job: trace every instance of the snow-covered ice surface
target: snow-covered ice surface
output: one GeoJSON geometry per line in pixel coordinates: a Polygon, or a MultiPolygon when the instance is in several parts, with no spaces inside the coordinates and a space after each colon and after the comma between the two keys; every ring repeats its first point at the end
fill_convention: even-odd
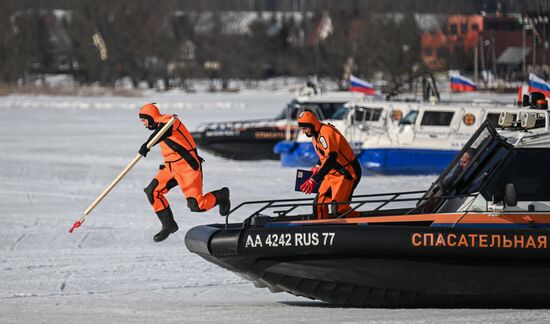
{"type": "MultiPolygon", "coordinates": [[[[384,322],[550,322],[550,311],[537,310],[345,309],[283,293],[274,294],[265,289],[254,288],[251,283],[188,252],[184,245],[184,232],[196,225],[222,221],[216,210],[200,214],[189,212],[179,190],[175,188],[168,196],[181,229],[164,242],[157,244],[151,240],[160,226],[142,190],[150,181],[162,159],[156,148],[136,166],[89,216],[84,224],[71,235],[67,231],[85,209],[135,155],[140,145],[150,134],[138,123],[137,108],[146,101],[158,101],[164,112],[176,113],[192,130],[202,121],[273,117],[291,98],[292,94],[259,92],[233,94],[186,94],[171,93],[145,98],[126,98],[108,97],[96,98],[7,96],[0,99],[0,323],[174,323],[191,322],[276,323],[291,322],[318,323],[379,321],[384,322]]],[[[282,168],[275,161],[235,162],[204,153],[204,187],[207,192],[225,185],[230,186],[233,203],[279,197],[302,197],[292,190],[295,170],[282,168]]],[[[357,190],[358,193],[425,189],[435,177],[364,177],[357,190]]]]}

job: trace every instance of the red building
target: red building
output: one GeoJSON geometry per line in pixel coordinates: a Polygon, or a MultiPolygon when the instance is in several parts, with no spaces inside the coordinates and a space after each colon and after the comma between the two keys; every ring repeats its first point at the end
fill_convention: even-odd
{"type": "MultiPolygon", "coordinates": [[[[448,16],[445,26],[440,30],[424,33],[421,37],[422,59],[427,66],[434,70],[439,70],[458,67],[448,65],[453,55],[465,54],[461,57],[469,57],[473,59],[462,63],[474,69],[474,50],[478,49],[478,68],[498,72],[496,66],[500,65],[498,70],[514,68],[521,70],[521,66],[524,61],[528,64],[533,64],[533,48],[535,48],[535,65],[547,62],[544,46],[547,25],[539,22],[540,18],[529,18],[518,15],[504,16],[497,14],[492,16],[474,15],[454,15],[448,16]],[[512,63],[505,66],[499,63],[499,59],[503,53],[519,47],[523,48],[525,44],[525,51],[520,51],[520,54],[512,58],[512,63]],[[533,34],[537,39],[534,43],[533,34]]],[[[506,54],[506,59],[510,59],[510,55],[506,54]]]]}

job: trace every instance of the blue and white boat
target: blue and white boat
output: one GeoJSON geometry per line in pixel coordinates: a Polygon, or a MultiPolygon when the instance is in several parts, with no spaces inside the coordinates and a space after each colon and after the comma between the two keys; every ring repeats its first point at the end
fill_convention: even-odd
{"type": "MultiPolygon", "coordinates": [[[[328,121],[338,128],[353,146],[365,174],[415,175],[420,174],[438,174],[445,168],[484,120],[489,119],[497,127],[500,112],[508,112],[512,115],[517,114],[518,108],[512,105],[506,106],[483,103],[451,104],[436,104],[412,102],[368,102],[350,104],[342,119],[328,121]],[[397,122],[398,111],[406,114],[397,122]]],[[[299,133],[295,141],[278,142],[274,151],[281,155],[282,165],[292,167],[305,167],[312,166],[318,161],[310,139],[299,133]]]]}
{"type": "MultiPolygon", "coordinates": [[[[365,101],[350,101],[334,114],[331,119],[325,121],[335,126],[348,140],[354,149],[356,154],[360,154],[363,148],[367,133],[372,134],[385,134],[387,130],[397,126],[399,121],[411,108],[411,103],[407,102],[365,101]]],[[[309,167],[314,165],[318,160],[310,139],[303,134],[298,132],[293,140],[279,141],[274,148],[274,152],[280,155],[283,166],[290,167],[309,167]]]]}

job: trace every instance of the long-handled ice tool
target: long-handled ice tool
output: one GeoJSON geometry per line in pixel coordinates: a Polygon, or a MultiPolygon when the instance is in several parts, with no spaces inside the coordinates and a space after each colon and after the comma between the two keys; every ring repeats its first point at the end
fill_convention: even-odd
{"type": "MultiPolygon", "coordinates": [[[[125,168],[111,183],[95,200],[84,212],[83,216],[73,224],[68,233],[71,233],[77,228],[81,226],[87,216],[116,185],[134,166],[142,157],[139,153],[125,168]]],[[[149,149],[153,148],[152,147],[159,139],[172,125],[176,121],[173,116],[164,127],[157,133],[155,137],[148,142],[147,147],[149,149]]]]}

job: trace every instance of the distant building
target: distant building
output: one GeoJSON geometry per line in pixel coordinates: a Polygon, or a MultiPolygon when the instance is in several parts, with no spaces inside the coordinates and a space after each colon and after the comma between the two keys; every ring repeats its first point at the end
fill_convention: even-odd
{"type": "Polygon", "coordinates": [[[546,64],[550,61],[547,51],[549,43],[546,39],[548,32],[548,19],[545,15],[534,17],[518,14],[502,15],[497,12],[495,15],[450,15],[442,28],[424,33],[421,37],[421,58],[428,67],[434,70],[439,70],[457,67],[449,66],[452,56],[463,54],[467,57],[471,57],[469,68],[474,69],[474,62],[478,63],[479,70],[489,70],[501,75],[512,71],[524,74],[526,70],[548,70],[546,64]],[[473,60],[476,49],[478,54],[477,61],[473,60]]]}

